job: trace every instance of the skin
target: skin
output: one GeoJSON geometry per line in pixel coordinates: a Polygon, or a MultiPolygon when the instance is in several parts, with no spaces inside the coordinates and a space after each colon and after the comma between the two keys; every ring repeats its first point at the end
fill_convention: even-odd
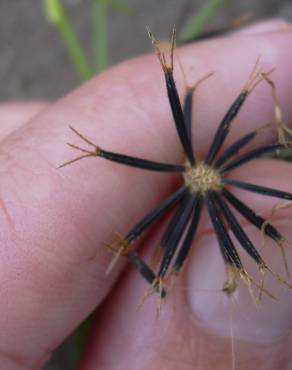
{"type": "MultiPolygon", "coordinates": [[[[84,146],[68,128],[70,124],[105,149],[171,163],[179,163],[182,159],[182,152],[174,127],[166,96],[162,72],[154,55],[149,55],[122,64],[95,78],[55,104],[36,103],[28,105],[24,103],[0,106],[2,121],[6,124],[0,128],[1,207],[0,312],[0,367],[9,370],[40,369],[53,351],[89,313],[96,309],[96,319],[88,347],[80,366],[81,370],[106,369],[136,370],[177,369],[232,369],[232,358],[230,344],[230,306],[235,310],[233,320],[236,369],[256,368],[262,370],[291,369],[291,328],[292,293],[273,280],[268,278],[267,285],[280,300],[263,299],[263,308],[256,309],[245,288],[241,287],[238,296],[239,306],[219,292],[199,292],[199,289],[219,289],[224,283],[224,267],[210,223],[204,214],[196,241],[199,247],[194,250],[162,310],[158,321],[156,317],[157,296],[148,299],[141,309],[136,309],[148,286],[122,259],[109,275],[104,274],[112,257],[102,243],[112,240],[113,232],[125,233],[131,225],[177,187],[180,178],[172,175],[146,172],[97,159],[86,159],[57,171],[57,166],[79,154],[64,144],[69,142],[84,146]],[[254,335],[257,328],[262,335],[254,335]]],[[[194,148],[203,157],[221,117],[244,85],[258,55],[265,70],[276,69],[273,75],[286,123],[292,120],[291,27],[282,22],[268,22],[225,38],[189,46],[177,51],[190,85],[212,70],[216,74],[203,83],[195,94],[193,124],[194,148]]],[[[249,130],[274,120],[270,88],[263,82],[250,97],[233,125],[225,146],[249,130]]],[[[235,172],[232,178],[274,187],[291,192],[292,171],[291,164],[272,160],[257,160],[235,172]]],[[[233,191],[264,216],[278,200],[240,191],[233,191]]],[[[263,251],[263,257],[273,264],[273,269],[284,274],[279,250],[269,245],[263,251]]],[[[281,232],[292,239],[289,211],[275,216],[281,232]]],[[[158,242],[163,224],[142,243],[145,256],[158,242]]],[[[180,94],[184,91],[182,73],[176,65],[175,77],[180,94]]],[[[243,221],[246,231],[250,232],[255,243],[260,244],[259,236],[243,221]]],[[[258,139],[256,144],[272,141],[271,134],[258,139]]],[[[255,271],[247,257],[244,262],[249,270],[255,271]]]]}

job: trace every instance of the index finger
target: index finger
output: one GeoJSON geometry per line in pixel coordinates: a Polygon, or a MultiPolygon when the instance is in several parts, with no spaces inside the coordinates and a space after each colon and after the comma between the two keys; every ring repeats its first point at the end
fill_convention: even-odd
{"type": "MultiPolygon", "coordinates": [[[[127,154],[170,163],[180,162],[181,150],[174,127],[165,91],[162,73],[155,57],[150,55],[127,62],[99,76],[51,107],[36,119],[4,140],[0,149],[2,216],[1,281],[1,292],[3,300],[0,310],[2,357],[7,369],[16,359],[21,364],[38,366],[50,350],[58,345],[69,332],[98,304],[103,300],[118,276],[119,268],[105,278],[105,269],[112,256],[104,251],[103,242],[108,240],[113,231],[125,232],[129,226],[155,205],[176,184],[176,178],[171,175],[146,172],[121,166],[98,159],[86,159],[58,172],[55,168],[76,154],[64,144],[68,141],[78,144],[79,140],[68,131],[69,124],[106,149],[127,154]],[[91,259],[98,252],[98,259],[91,259]]],[[[178,50],[188,78],[195,80],[210,71],[216,71],[216,75],[202,86],[196,97],[196,106],[193,125],[196,148],[200,154],[205,150],[220,119],[244,84],[259,54],[265,69],[276,68],[273,78],[277,84],[280,99],[284,107],[284,114],[288,121],[292,115],[292,109],[288,101],[292,91],[292,83],[289,69],[292,61],[291,44],[291,31],[241,36],[192,45],[178,50]]],[[[233,136],[272,120],[273,113],[268,86],[263,86],[258,89],[247,103],[233,130],[233,136]]],[[[184,92],[182,77],[179,70],[176,78],[180,93],[184,92]]]]}

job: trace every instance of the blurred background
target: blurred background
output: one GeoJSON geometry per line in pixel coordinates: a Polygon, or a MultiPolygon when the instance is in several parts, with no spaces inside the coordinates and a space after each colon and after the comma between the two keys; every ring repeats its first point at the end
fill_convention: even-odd
{"type": "MultiPolygon", "coordinates": [[[[4,0],[0,0],[0,101],[23,100],[53,100],[62,96],[98,72],[126,59],[153,50],[147,37],[145,27],[149,26],[158,39],[167,39],[174,24],[178,31],[179,39],[185,41],[199,36],[208,31],[219,30],[239,24],[265,18],[282,18],[292,21],[292,0],[139,0],[4,0]]],[[[79,359],[85,345],[90,324],[88,319],[55,353],[51,360],[43,369],[48,370],[74,370],[78,368],[79,359]]]]}
{"type": "MultiPolygon", "coordinates": [[[[60,97],[80,83],[78,76],[73,68],[62,38],[54,25],[48,21],[44,13],[44,0],[0,0],[0,96],[1,100],[20,99],[54,99],[60,97]]],[[[180,32],[190,19],[198,13],[207,0],[113,0],[62,0],[63,7],[79,39],[88,60],[93,63],[96,51],[95,46],[94,28],[101,26],[107,31],[103,38],[107,38],[108,63],[112,65],[128,58],[152,50],[145,31],[147,24],[159,38],[167,38],[174,23],[180,32]],[[92,6],[97,1],[104,3],[110,3],[106,10],[107,16],[103,18],[99,25],[95,25],[96,21],[92,6]]],[[[205,30],[211,30],[229,25],[235,19],[248,15],[255,18],[274,17],[281,17],[292,20],[292,2],[288,0],[216,0],[217,4],[224,4],[216,8],[215,14],[205,23],[205,30]]]]}

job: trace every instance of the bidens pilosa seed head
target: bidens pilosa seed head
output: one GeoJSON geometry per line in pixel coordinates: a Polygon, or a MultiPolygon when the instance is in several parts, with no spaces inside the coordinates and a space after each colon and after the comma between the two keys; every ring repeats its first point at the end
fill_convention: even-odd
{"type": "Polygon", "coordinates": [[[206,207],[217,238],[219,247],[226,267],[227,278],[222,290],[230,295],[236,290],[238,277],[242,279],[251,291],[251,285],[273,297],[264,287],[262,283],[257,281],[245,269],[234,243],[235,238],[243,250],[253,259],[261,273],[269,272],[281,283],[290,288],[290,284],[267,265],[243,228],[234,211],[238,213],[266,237],[271,239],[278,245],[287,268],[285,253],[285,238],[270,222],[259,215],[230,191],[234,187],[258,194],[292,201],[292,194],[279,190],[232,179],[232,171],[255,159],[280,152],[291,146],[291,142],[285,138],[292,133],[283,123],[274,84],[270,77],[270,71],[264,71],[259,66],[258,60],[245,85],[233,102],[218,126],[205,159],[198,159],[193,149],[192,132],[192,103],[193,93],[198,84],[188,90],[183,105],[180,100],[173,76],[175,37],[175,29],[172,35],[169,62],[149,30],[149,36],[155,48],[164,74],[168,98],[178,136],[186,157],[184,164],[173,164],[157,162],[104,150],[86,138],[75,129],[71,128],[80,138],[93,148],[92,150],[85,149],[73,144],[68,144],[83,153],[81,156],[65,163],[62,167],[86,157],[97,157],[144,170],[182,174],[182,184],[178,189],[132,227],[126,235],[111,246],[117,256],[124,255],[128,260],[160,295],[163,299],[166,294],[168,277],[179,273],[189,255],[198,227],[203,207],[206,207]],[[271,86],[275,109],[275,123],[249,132],[226,149],[221,150],[234,120],[250,94],[262,80],[271,86]],[[176,209],[163,235],[155,253],[156,263],[152,264],[142,259],[133,245],[138,237],[175,207],[176,209]],[[278,140],[272,144],[260,146],[251,150],[245,150],[246,146],[254,140],[261,132],[273,129],[278,133],[278,140]],[[229,236],[229,230],[233,234],[234,239],[229,236]]]}

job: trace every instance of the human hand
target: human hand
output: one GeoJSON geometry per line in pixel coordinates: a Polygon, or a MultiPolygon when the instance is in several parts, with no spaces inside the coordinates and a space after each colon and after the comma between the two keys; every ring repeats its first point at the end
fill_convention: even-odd
{"type": "MultiPolygon", "coordinates": [[[[80,369],[148,369],[231,369],[230,330],[230,310],[223,293],[205,291],[223,285],[225,273],[217,242],[208,222],[201,222],[197,240],[201,240],[163,306],[160,318],[156,319],[155,295],[138,311],[137,307],[147,287],[141,277],[123,261],[106,277],[105,272],[112,256],[103,245],[115,231],[123,233],[178,185],[176,176],[146,172],[110,163],[97,158],[84,160],[61,170],[56,170],[57,166],[74,157],[76,153],[64,145],[67,141],[79,143],[68,129],[69,124],[108,150],[179,164],[181,152],[166,96],[162,72],[155,57],[151,55],[127,62],[101,75],[55,104],[48,106],[1,106],[2,121],[10,124],[9,129],[1,127],[0,155],[2,219],[0,273],[2,303],[0,310],[0,364],[3,369],[39,369],[52,352],[87,315],[98,306],[93,333],[80,369]],[[41,113],[26,123],[41,108],[41,113]]],[[[291,27],[279,22],[269,22],[229,37],[189,46],[177,50],[190,85],[212,70],[217,73],[201,85],[194,98],[193,136],[196,149],[203,157],[219,121],[244,84],[258,56],[265,69],[276,68],[273,74],[286,123],[292,119],[290,67],[292,60],[290,48],[292,38],[291,27]]],[[[266,298],[259,308],[255,307],[243,288],[233,311],[236,369],[256,368],[261,370],[289,368],[291,357],[290,337],[292,294],[273,281],[268,281],[268,287],[280,300],[275,302],[266,298]]],[[[274,114],[269,87],[263,83],[252,93],[231,129],[226,145],[251,129],[272,121],[274,114]]],[[[256,178],[256,182],[291,192],[292,171],[289,163],[262,159],[240,169],[237,176],[248,182],[256,178]]],[[[275,199],[244,193],[246,202],[259,212],[268,215],[275,199]]],[[[274,269],[281,272],[283,268],[279,250],[268,244],[262,255],[272,262],[274,269]]],[[[160,228],[143,245],[146,254],[159,242],[160,228]]],[[[291,226],[281,218],[276,223],[284,235],[291,238],[291,226]]],[[[184,87],[181,71],[176,67],[175,76],[181,95],[184,87]]],[[[255,241],[260,241],[260,235],[248,225],[247,229],[255,241]]],[[[265,141],[272,140],[272,136],[265,136],[265,141]]]]}

